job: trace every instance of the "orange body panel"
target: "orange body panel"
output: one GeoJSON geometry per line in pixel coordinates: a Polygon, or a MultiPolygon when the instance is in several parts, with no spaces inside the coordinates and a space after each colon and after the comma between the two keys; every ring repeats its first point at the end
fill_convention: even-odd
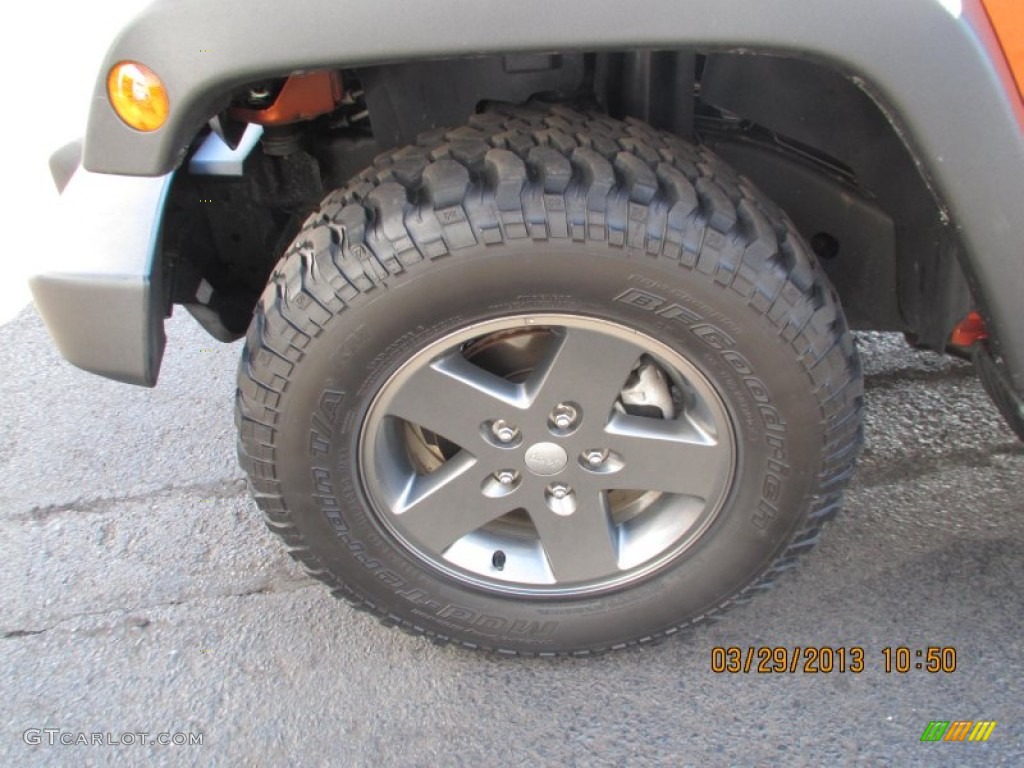
{"type": "Polygon", "coordinates": [[[240,121],[268,125],[281,125],[308,119],[333,111],[342,99],[342,84],[340,75],[332,71],[322,71],[301,75],[294,75],[288,78],[273,104],[264,109],[251,109],[237,108],[232,111],[232,116],[240,121]]]}
{"type": "Polygon", "coordinates": [[[968,347],[979,341],[987,340],[988,336],[984,321],[979,313],[972,311],[955,328],[951,336],[950,344],[959,347],[968,347]]]}
{"type": "Polygon", "coordinates": [[[1024,99],[1024,0],[982,0],[998,37],[1002,48],[1015,78],[1019,91],[1024,99]]]}

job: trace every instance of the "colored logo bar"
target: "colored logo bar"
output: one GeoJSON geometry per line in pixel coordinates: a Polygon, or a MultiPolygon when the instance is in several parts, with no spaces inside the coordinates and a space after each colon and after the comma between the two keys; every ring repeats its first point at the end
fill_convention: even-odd
{"type": "Polygon", "coordinates": [[[931,721],[925,729],[920,740],[924,742],[951,741],[972,741],[983,742],[988,740],[997,724],[997,721],[931,721]]]}

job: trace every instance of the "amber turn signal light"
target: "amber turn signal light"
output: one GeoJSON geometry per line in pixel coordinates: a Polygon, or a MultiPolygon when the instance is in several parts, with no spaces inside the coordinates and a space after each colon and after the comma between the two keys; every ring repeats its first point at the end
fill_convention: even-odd
{"type": "Polygon", "coordinates": [[[162,126],[166,120],[169,112],[169,101],[164,84],[154,72],[140,63],[131,61],[121,61],[112,68],[107,79],[108,98],[118,116],[129,126],[139,131],[148,132],[156,130],[162,126]]]}

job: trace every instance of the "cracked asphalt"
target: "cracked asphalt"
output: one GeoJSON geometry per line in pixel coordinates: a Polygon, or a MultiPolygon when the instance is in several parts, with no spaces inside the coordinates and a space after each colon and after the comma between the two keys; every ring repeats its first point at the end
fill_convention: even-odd
{"type": "Polygon", "coordinates": [[[168,323],[169,344],[159,386],[149,391],[102,380],[62,362],[31,305],[0,332],[0,677],[3,695],[0,765],[481,765],[493,762],[522,765],[1024,765],[1024,657],[1020,585],[1024,580],[1024,447],[1001,422],[966,363],[908,349],[897,335],[861,334],[859,342],[867,376],[867,444],[843,512],[830,527],[821,544],[771,590],[713,624],[682,634],[659,646],[588,660],[510,660],[439,647],[384,627],[336,600],[299,570],[263,524],[235,463],[232,412],[237,345],[218,345],[181,310],[168,323]],[[714,674],[709,666],[713,646],[863,646],[866,669],[860,674],[714,674]],[[50,728],[65,733],[202,733],[202,746],[70,745],[26,744],[25,730],[50,728]],[[958,666],[953,674],[885,673],[882,647],[955,646],[958,666]],[[988,743],[920,743],[931,720],[996,720],[988,743]]]}

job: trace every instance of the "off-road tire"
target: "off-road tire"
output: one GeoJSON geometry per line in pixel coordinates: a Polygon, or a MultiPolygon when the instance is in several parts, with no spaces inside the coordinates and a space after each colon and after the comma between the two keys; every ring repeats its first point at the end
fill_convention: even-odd
{"type": "Polygon", "coordinates": [[[767,587],[817,542],[823,526],[836,514],[861,441],[862,380],[858,359],[835,293],[786,215],[709,151],[641,124],[554,107],[551,112],[513,109],[476,115],[467,126],[424,134],[415,145],[382,154],[371,168],[327,196],[277,264],[255,310],[239,367],[236,409],[239,459],[270,529],[284,540],[291,555],[338,596],[394,625],[440,642],[518,654],[585,654],[652,642],[722,611],[767,587]],[[438,572],[411,555],[371,510],[357,462],[360,426],[379,387],[415,352],[459,326],[518,311],[583,313],[633,327],[673,347],[709,376],[728,408],[740,457],[733,489],[718,519],[693,548],[645,580],[609,594],[557,597],[515,597],[488,591],[438,572]]]}

